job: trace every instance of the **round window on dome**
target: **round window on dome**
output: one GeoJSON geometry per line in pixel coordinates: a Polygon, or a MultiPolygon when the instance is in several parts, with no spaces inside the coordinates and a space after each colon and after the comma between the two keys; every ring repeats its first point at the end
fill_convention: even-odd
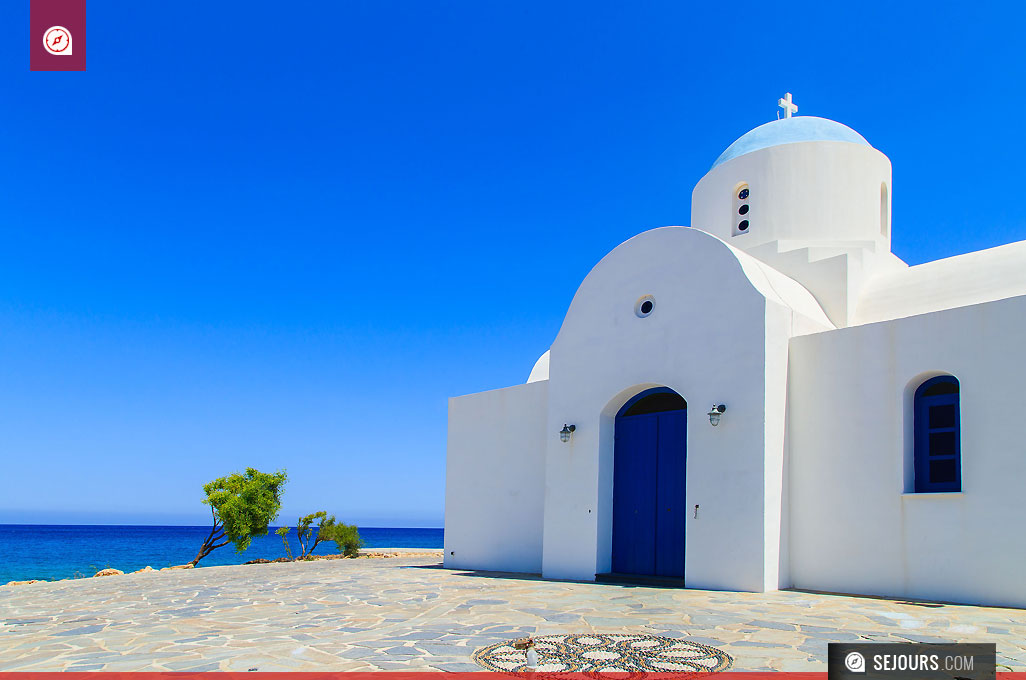
{"type": "Polygon", "coordinates": [[[644,318],[650,315],[654,310],[654,298],[649,294],[638,299],[635,305],[635,314],[640,318],[644,318]]]}

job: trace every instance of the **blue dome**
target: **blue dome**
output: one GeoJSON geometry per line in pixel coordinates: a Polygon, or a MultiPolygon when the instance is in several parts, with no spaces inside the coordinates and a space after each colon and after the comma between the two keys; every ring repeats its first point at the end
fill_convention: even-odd
{"type": "Polygon", "coordinates": [[[865,138],[852,129],[840,123],[823,118],[808,116],[798,116],[773,121],[760,126],[746,133],[730,145],[713,164],[713,168],[729,160],[747,153],[774,146],[791,143],[814,141],[842,141],[871,146],[865,138]]]}

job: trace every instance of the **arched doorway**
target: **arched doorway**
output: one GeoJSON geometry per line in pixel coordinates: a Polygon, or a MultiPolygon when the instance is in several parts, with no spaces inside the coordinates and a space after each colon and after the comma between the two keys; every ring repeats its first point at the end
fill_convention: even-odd
{"type": "Polygon", "coordinates": [[[684,579],[684,566],[686,506],[685,501],[686,449],[686,400],[671,389],[662,387],[645,390],[627,402],[616,415],[613,475],[612,569],[614,573],[684,579]]]}

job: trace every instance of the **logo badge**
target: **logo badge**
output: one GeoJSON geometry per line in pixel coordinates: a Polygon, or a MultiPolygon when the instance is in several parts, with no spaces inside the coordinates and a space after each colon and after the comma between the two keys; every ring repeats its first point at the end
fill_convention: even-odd
{"type": "Polygon", "coordinates": [[[48,53],[59,56],[72,56],[72,37],[70,31],[62,26],[53,26],[45,30],[43,38],[44,47],[48,53]]]}
{"type": "Polygon", "coordinates": [[[855,673],[866,673],[865,658],[861,653],[852,651],[845,658],[845,665],[848,670],[855,673]]]}
{"type": "Polygon", "coordinates": [[[86,15],[86,0],[30,0],[30,7],[27,44],[29,48],[29,68],[33,71],[85,71],[88,43],[86,15]]]}

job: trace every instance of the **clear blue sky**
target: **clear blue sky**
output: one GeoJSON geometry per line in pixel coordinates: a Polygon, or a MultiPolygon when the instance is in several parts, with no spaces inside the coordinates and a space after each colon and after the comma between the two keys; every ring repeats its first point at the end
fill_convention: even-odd
{"type": "Polygon", "coordinates": [[[555,335],[576,287],[596,261],[620,242],[649,227],[688,224],[691,189],[721,151],[743,132],[776,117],[776,99],[790,90],[803,114],[830,117],[853,127],[893,160],[893,250],[913,264],[1026,238],[1026,179],[1024,3],[852,3],[837,11],[829,3],[541,2],[264,2],[164,3],[90,0],[88,73],[33,73],[28,70],[28,1],[0,9],[0,522],[205,523],[200,484],[244,466],[289,469],[284,519],[321,508],[370,527],[442,525],[447,397],[521,382],[555,335]]]}

